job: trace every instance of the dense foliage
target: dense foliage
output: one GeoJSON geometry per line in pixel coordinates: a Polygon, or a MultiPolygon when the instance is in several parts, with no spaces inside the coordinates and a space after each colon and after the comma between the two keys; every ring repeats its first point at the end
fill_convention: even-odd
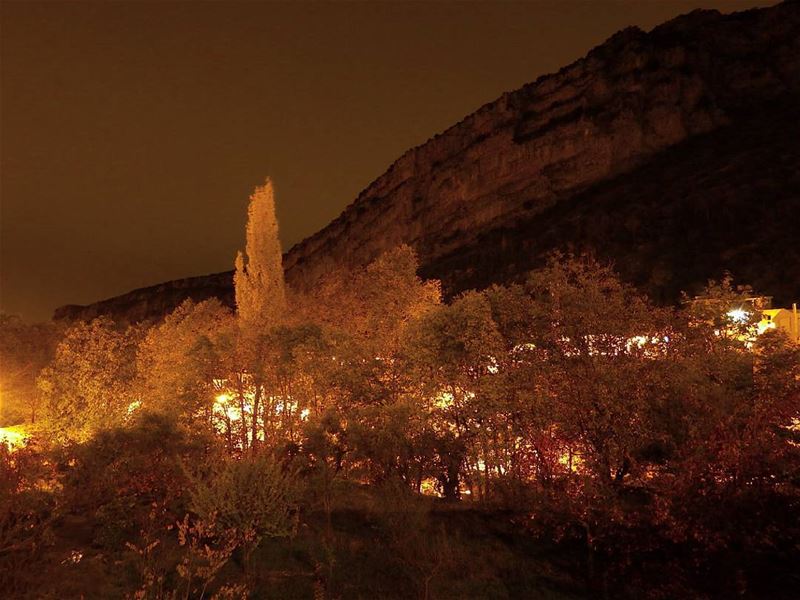
{"type": "Polygon", "coordinates": [[[37,380],[47,414],[29,447],[1,454],[0,556],[5,590],[33,598],[62,591],[93,597],[181,598],[284,597],[671,597],[792,596],[800,555],[800,348],[777,331],[750,339],[749,324],[730,319],[725,312],[745,295],[727,280],[709,287],[707,303],[659,308],[592,259],[555,256],[546,268],[532,273],[525,284],[469,292],[444,305],[437,284],[417,279],[415,255],[403,246],[356,273],[333,273],[311,293],[287,293],[288,308],[264,327],[246,325],[219,302],[186,303],[158,324],[125,329],[103,320],[71,326],[37,380]],[[35,576],[41,568],[62,579],[60,589],[35,576]]]}

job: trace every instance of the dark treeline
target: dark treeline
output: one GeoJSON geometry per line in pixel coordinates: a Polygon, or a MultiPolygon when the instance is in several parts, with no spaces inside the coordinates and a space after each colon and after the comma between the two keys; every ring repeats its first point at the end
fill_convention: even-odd
{"type": "Polygon", "coordinates": [[[3,340],[4,382],[6,421],[25,418],[29,441],[0,453],[0,590],[15,597],[247,598],[419,598],[620,597],[634,598],[791,597],[796,593],[800,560],[800,348],[778,331],[752,337],[753,322],[726,314],[749,294],[726,281],[710,285],[705,302],[659,308],[617,278],[612,269],[589,258],[555,257],[523,285],[497,286],[441,303],[438,284],[419,280],[415,256],[402,247],[356,273],[333,273],[310,294],[286,293],[286,310],[263,327],[242,319],[215,300],[184,304],[160,323],[123,328],[102,319],[57,330],[3,318],[3,340]]]}

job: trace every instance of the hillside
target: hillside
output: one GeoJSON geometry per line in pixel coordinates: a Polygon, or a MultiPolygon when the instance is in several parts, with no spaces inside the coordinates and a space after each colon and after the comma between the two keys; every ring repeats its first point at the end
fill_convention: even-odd
{"type": "MultiPolygon", "coordinates": [[[[796,245],[800,190],[800,3],[721,16],[717,11],[696,11],[668,22],[647,33],[633,27],[618,33],[579,61],[487,104],[449,129],[403,155],[326,228],[292,248],[283,258],[289,284],[306,289],[333,266],[356,267],[400,243],[410,243],[419,253],[423,275],[441,278],[448,293],[518,277],[554,249],[591,250],[614,261],[623,276],[663,302],[675,301],[680,290],[691,291],[726,269],[783,303],[800,297],[800,251],[796,245]]],[[[127,321],[158,317],[186,298],[220,297],[231,302],[230,272],[166,283],[85,307],[69,306],[56,310],[56,318],[90,318],[104,313],[127,321]]]]}
{"type": "Polygon", "coordinates": [[[673,146],[632,171],[601,182],[533,216],[482,232],[476,239],[425,268],[424,275],[456,281],[457,290],[517,279],[533,268],[541,266],[547,253],[555,248],[576,254],[588,250],[613,263],[618,272],[661,304],[677,301],[681,291],[696,293],[709,277],[719,278],[726,269],[738,279],[774,296],[776,304],[785,305],[800,298],[800,121],[796,104],[766,104],[762,112],[741,116],[732,124],[673,146]]]}

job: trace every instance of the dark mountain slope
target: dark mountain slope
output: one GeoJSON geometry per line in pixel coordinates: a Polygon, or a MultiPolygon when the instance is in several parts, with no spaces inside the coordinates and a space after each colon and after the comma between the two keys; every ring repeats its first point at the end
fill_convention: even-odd
{"type": "Polygon", "coordinates": [[[759,291],[774,295],[778,305],[800,300],[800,117],[797,104],[766,104],[758,111],[741,115],[730,125],[674,146],[637,169],[598,184],[526,220],[486,231],[473,243],[423,268],[423,275],[452,281],[450,293],[523,277],[526,271],[541,265],[551,250],[577,253],[588,251],[613,262],[622,276],[650,294],[655,300],[666,303],[677,301],[681,291],[696,292],[710,277],[719,278],[726,269],[740,282],[750,283],[759,291]]]}
{"type": "MultiPolygon", "coordinates": [[[[800,273],[794,251],[797,192],[797,125],[800,110],[800,3],[795,2],[723,16],[714,11],[695,11],[645,33],[633,27],[620,32],[577,62],[489,103],[443,133],[404,154],[327,227],[289,250],[284,259],[288,283],[297,289],[308,288],[333,268],[362,266],[397,244],[406,243],[417,249],[424,275],[440,277],[449,291],[515,278],[553,248],[592,247],[599,255],[615,259],[621,272],[664,302],[726,268],[779,298],[797,296],[800,273]]],[[[172,309],[181,296],[199,298],[221,294],[230,300],[230,273],[167,283],[93,305],[58,309],[57,317],[86,318],[104,313],[127,320],[158,316],[172,309]]]]}
{"type": "Polygon", "coordinates": [[[158,319],[170,313],[188,298],[196,302],[216,297],[229,306],[234,306],[233,271],[175,280],[131,291],[125,294],[83,306],[79,305],[67,305],[57,308],[53,318],[57,320],[91,320],[101,316],[108,316],[116,320],[126,322],[136,322],[153,319],[158,319]]]}

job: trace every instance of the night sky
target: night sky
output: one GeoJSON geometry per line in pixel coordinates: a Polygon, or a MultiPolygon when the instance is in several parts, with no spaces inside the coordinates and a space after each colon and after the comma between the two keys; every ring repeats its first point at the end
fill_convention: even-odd
{"type": "Polygon", "coordinates": [[[91,302],[161,281],[231,269],[236,250],[243,245],[247,198],[253,187],[270,174],[275,182],[283,246],[287,248],[326,225],[397,157],[503,93],[570,63],[628,24],[646,29],[698,7],[732,11],[776,2],[702,0],[693,2],[664,1],[419,4],[330,4],[101,2],[2,2],[2,126],[0,130],[2,187],[0,274],[2,311],[45,320],[59,304],[91,302]]]}

